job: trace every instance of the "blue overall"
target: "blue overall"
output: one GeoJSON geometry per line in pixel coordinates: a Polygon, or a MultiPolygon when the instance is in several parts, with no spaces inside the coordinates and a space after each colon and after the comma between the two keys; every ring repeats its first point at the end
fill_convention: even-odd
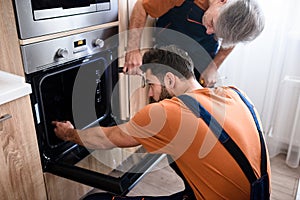
{"type": "Polygon", "coordinates": [[[217,52],[218,48],[218,43],[215,39],[213,34],[209,35],[206,34],[206,28],[202,24],[202,18],[205,11],[196,5],[193,0],[186,0],[181,6],[172,8],[172,9],[162,16],[158,18],[155,26],[159,28],[155,35],[156,41],[160,47],[162,45],[174,44],[188,52],[192,58],[196,69],[201,73],[207,66],[215,56],[217,52]],[[177,32],[168,31],[169,29],[176,31],[177,32]],[[184,38],[181,34],[185,34],[184,38]]]}

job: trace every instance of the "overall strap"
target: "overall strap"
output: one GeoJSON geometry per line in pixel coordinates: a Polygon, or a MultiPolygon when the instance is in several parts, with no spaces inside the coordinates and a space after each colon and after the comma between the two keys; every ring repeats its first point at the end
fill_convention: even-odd
{"type": "Polygon", "coordinates": [[[192,97],[188,95],[181,95],[177,97],[199,118],[202,118],[221,143],[233,157],[239,165],[242,170],[246,176],[249,182],[252,183],[256,181],[257,179],[254,173],[250,163],[246,157],[238,146],[231,138],[227,133],[212,115],[195,99],[192,97]]]}
{"type": "Polygon", "coordinates": [[[259,133],[261,148],[261,176],[267,174],[267,168],[266,149],[264,140],[261,128],[260,127],[257,117],[254,110],[254,107],[242,93],[238,90],[232,87],[230,88],[237,93],[248,108],[250,110],[251,114],[252,115],[256,125],[257,129],[259,133]]]}

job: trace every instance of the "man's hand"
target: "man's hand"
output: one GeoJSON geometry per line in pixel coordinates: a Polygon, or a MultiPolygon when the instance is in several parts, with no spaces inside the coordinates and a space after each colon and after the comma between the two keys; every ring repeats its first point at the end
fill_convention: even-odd
{"type": "Polygon", "coordinates": [[[215,62],[211,62],[208,66],[201,74],[200,81],[199,79],[200,84],[204,87],[214,87],[215,83],[216,85],[217,79],[217,72],[218,68],[217,67],[214,63],[215,62]]]}
{"type": "Polygon", "coordinates": [[[138,75],[142,74],[142,72],[139,67],[142,65],[142,55],[140,51],[139,50],[135,50],[133,51],[127,52],[125,56],[125,62],[123,70],[123,72],[128,74],[131,75],[138,75]]]}
{"type": "Polygon", "coordinates": [[[200,81],[199,79],[200,84],[204,87],[214,87],[217,81],[217,71],[223,62],[226,58],[232,51],[234,49],[234,45],[233,47],[227,48],[225,48],[221,47],[213,60],[208,66],[201,74],[200,81]]]}
{"type": "Polygon", "coordinates": [[[71,138],[74,138],[74,126],[69,121],[63,122],[54,121],[51,123],[55,126],[54,131],[57,137],[65,141],[69,141],[73,139],[71,138]]]}

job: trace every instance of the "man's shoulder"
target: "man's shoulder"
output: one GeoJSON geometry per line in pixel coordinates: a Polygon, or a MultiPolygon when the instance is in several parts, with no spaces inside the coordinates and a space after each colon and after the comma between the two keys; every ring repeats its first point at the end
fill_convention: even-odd
{"type": "Polygon", "coordinates": [[[143,6],[145,10],[151,17],[156,18],[160,17],[176,6],[178,6],[182,5],[185,0],[143,0],[143,6]]]}

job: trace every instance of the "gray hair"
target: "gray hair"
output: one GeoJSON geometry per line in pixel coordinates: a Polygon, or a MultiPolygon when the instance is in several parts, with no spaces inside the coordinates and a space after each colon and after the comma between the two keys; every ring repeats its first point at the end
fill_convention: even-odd
{"type": "Polygon", "coordinates": [[[258,4],[255,0],[227,0],[227,2],[221,7],[220,12],[218,19],[216,23],[215,32],[216,37],[220,39],[222,43],[222,47],[230,47],[235,45],[240,42],[248,42],[253,40],[263,31],[265,23],[263,14],[258,4]]]}

